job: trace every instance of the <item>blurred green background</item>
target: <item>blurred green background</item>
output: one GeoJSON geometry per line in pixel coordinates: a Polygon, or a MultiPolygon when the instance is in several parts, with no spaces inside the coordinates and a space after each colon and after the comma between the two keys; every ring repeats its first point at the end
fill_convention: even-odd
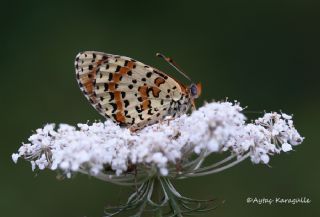
{"type": "Polygon", "coordinates": [[[156,67],[184,81],[178,74],[163,61],[155,57],[155,52],[161,52],[171,57],[196,81],[201,81],[203,85],[203,95],[197,102],[200,106],[205,100],[222,99],[239,100],[243,106],[248,106],[247,115],[253,118],[263,111],[283,111],[294,115],[295,124],[301,134],[306,137],[306,141],[293,152],[271,158],[270,167],[252,164],[249,160],[225,172],[210,176],[179,181],[175,183],[179,191],[187,196],[207,199],[215,197],[225,198],[226,204],[206,216],[232,217],[237,216],[258,216],[262,217],[279,216],[320,216],[319,207],[320,192],[318,151],[320,151],[319,120],[320,103],[319,98],[319,8],[314,1],[131,1],[79,1],[1,1],[1,59],[1,104],[0,197],[0,216],[49,217],[89,217],[102,216],[104,205],[124,202],[133,189],[120,187],[81,175],[68,180],[57,181],[56,173],[48,170],[37,174],[32,172],[29,163],[20,160],[16,166],[10,157],[35,129],[51,122],[75,124],[101,118],[82,95],[75,80],[74,59],[78,51],[93,50],[129,56],[156,67]],[[307,197],[312,200],[312,204],[256,205],[246,203],[246,197],[270,198],[281,197],[286,198],[307,197]]]}

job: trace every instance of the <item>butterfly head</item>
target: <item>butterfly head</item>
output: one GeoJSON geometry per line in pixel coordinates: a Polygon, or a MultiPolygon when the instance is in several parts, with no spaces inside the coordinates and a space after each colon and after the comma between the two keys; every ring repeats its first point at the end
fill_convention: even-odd
{"type": "Polygon", "coordinates": [[[189,93],[191,97],[191,98],[195,99],[199,97],[201,94],[202,87],[201,83],[197,83],[199,84],[191,84],[189,88],[189,93]]]}

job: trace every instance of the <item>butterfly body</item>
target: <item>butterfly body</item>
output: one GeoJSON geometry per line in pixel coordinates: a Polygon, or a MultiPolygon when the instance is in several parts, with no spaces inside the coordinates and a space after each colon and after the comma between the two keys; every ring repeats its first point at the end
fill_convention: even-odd
{"type": "Polygon", "coordinates": [[[133,130],[139,129],[147,125],[153,124],[163,119],[167,116],[171,116],[175,117],[187,112],[193,103],[195,96],[192,92],[192,88],[187,87],[159,70],[128,57],[115,55],[92,51],[87,51],[77,54],[75,62],[76,74],[78,83],[85,96],[101,115],[112,120],[133,130]]]}

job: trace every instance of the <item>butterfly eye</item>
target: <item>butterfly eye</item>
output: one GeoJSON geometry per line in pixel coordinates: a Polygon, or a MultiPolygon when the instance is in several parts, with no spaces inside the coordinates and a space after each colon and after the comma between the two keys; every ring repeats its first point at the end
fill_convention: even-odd
{"type": "Polygon", "coordinates": [[[198,95],[198,93],[197,86],[194,84],[192,84],[190,87],[190,91],[192,96],[195,97],[199,96],[198,95]]]}

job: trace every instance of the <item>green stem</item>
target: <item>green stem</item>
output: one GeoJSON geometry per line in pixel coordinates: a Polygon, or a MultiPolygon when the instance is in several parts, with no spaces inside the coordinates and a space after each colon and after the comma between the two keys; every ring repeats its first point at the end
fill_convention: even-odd
{"type": "Polygon", "coordinates": [[[166,178],[163,178],[162,181],[163,185],[163,189],[167,194],[169,198],[169,201],[172,212],[175,215],[173,216],[182,217],[182,212],[180,208],[179,203],[176,197],[170,189],[170,188],[168,184],[169,182],[170,184],[170,180],[166,178]]]}
{"type": "MultiPolygon", "coordinates": [[[[153,200],[158,204],[161,204],[161,200],[162,198],[161,199],[162,193],[161,195],[163,188],[162,190],[161,184],[159,180],[159,177],[155,177],[154,180],[153,196],[153,200]]],[[[162,217],[162,209],[159,207],[155,212],[155,217],[162,217]]]]}

